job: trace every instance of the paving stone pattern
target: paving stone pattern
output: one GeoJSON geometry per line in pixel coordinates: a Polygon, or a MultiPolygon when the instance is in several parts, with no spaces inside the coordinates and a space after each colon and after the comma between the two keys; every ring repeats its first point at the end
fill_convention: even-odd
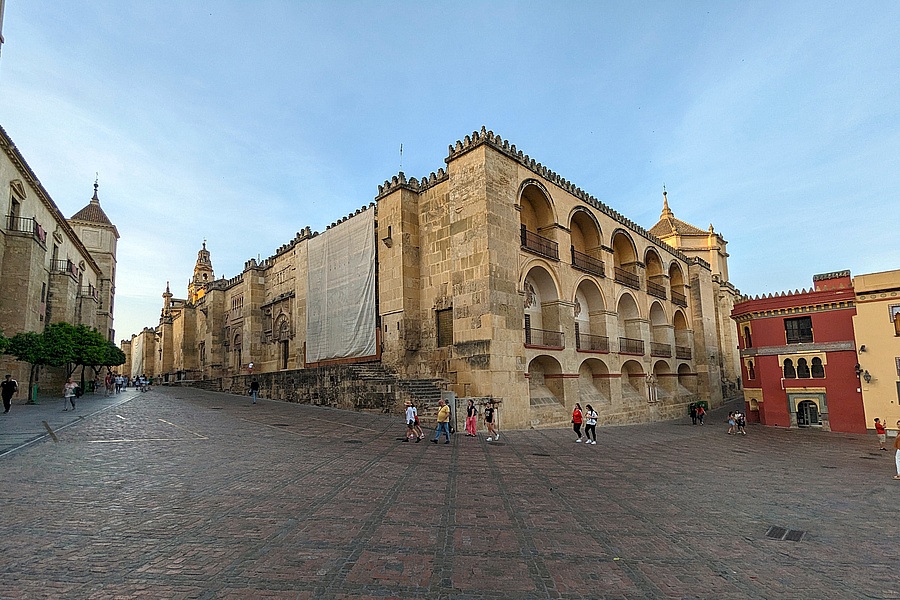
{"type": "Polygon", "coordinates": [[[728,436],[718,412],[702,427],[679,422],[600,429],[598,445],[576,444],[569,430],[508,431],[497,444],[456,434],[451,444],[400,443],[405,427],[399,418],[263,400],[252,406],[248,398],[198,390],[159,389],[106,405],[58,432],[58,444],[47,438],[1,456],[3,515],[0,525],[0,598],[449,598],[458,599],[603,598],[817,599],[900,598],[899,482],[893,481],[893,456],[879,451],[874,437],[750,427],[749,436],[728,436]],[[771,525],[808,532],[799,543],[765,537],[771,525]]]}

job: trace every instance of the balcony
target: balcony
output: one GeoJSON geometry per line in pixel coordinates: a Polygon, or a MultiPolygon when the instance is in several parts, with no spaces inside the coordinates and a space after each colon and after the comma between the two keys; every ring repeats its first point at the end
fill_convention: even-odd
{"type": "Polygon", "coordinates": [[[571,249],[572,266],[577,269],[597,276],[602,278],[605,277],[605,270],[603,261],[586,254],[576,251],[573,245],[571,249]]]}
{"type": "Polygon", "coordinates": [[[536,346],[544,348],[557,349],[564,349],[564,340],[563,333],[558,331],[553,331],[538,329],[527,327],[525,330],[525,346],[536,346]]]}
{"type": "Polygon", "coordinates": [[[79,289],[79,297],[90,298],[94,300],[99,302],[99,289],[98,289],[91,285],[87,286],[81,286],[79,289]]]}
{"type": "Polygon", "coordinates": [[[595,335],[580,333],[576,331],[576,349],[580,351],[608,353],[609,351],[609,339],[607,336],[595,335]]]}
{"type": "Polygon", "coordinates": [[[559,261],[558,244],[554,241],[527,230],[524,224],[521,227],[521,244],[522,248],[539,255],[555,260],[559,261]]]}
{"type": "Polygon", "coordinates": [[[651,342],[650,355],[653,357],[661,357],[668,358],[672,357],[672,347],[670,344],[654,342],[651,342]]]}
{"type": "Polygon", "coordinates": [[[640,289],[640,280],[639,276],[629,272],[619,267],[614,268],[615,276],[614,278],[616,282],[631,288],[638,290],[640,289]]]}
{"type": "Polygon", "coordinates": [[[676,291],[672,290],[671,295],[672,296],[671,300],[673,304],[683,307],[687,307],[687,300],[685,295],[676,291]]]}
{"type": "Polygon", "coordinates": [[[644,340],[620,337],[619,340],[619,353],[623,354],[644,355],[644,340]]]}
{"type": "Polygon", "coordinates": [[[8,231],[29,234],[42,244],[46,244],[46,232],[35,218],[26,218],[9,215],[7,218],[7,227],[8,231]]]}
{"type": "Polygon", "coordinates": [[[692,352],[690,347],[682,346],[675,346],[675,355],[676,359],[691,360],[692,358],[692,352]]]}
{"type": "Polygon", "coordinates": [[[69,260],[51,260],[50,270],[54,273],[63,273],[71,276],[76,279],[78,279],[80,272],[78,266],[69,260]]]}
{"type": "Polygon", "coordinates": [[[647,288],[647,293],[658,298],[665,300],[667,296],[665,286],[659,284],[649,280],[646,282],[647,288]]]}

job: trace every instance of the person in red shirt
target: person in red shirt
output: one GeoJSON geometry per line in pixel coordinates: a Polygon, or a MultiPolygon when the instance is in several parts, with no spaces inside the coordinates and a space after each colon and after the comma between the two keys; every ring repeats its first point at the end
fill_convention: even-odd
{"type": "Polygon", "coordinates": [[[578,437],[575,443],[582,443],[582,433],[581,429],[583,421],[583,413],[580,404],[576,403],[573,411],[572,422],[574,431],[578,437]]]}
{"type": "Polygon", "coordinates": [[[882,423],[881,423],[879,418],[875,418],[874,422],[876,433],[878,437],[880,445],[880,450],[887,451],[887,448],[885,447],[886,437],[886,429],[882,423]]]}

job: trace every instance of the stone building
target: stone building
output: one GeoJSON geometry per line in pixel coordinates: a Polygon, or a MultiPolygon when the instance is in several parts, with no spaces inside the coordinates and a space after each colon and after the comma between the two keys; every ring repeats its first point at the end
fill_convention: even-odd
{"type": "Polygon", "coordinates": [[[880,418],[887,427],[895,430],[900,419],[900,269],[856,276],[852,279],[857,313],[853,318],[859,377],[865,414],[866,428],[873,428],[874,418],[880,418]]]}
{"type": "Polygon", "coordinates": [[[857,354],[853,323],[857,313],[854,292],[849,270],[813,276],[813,289],[739,299],[732,312],[739,334],[743,372],[745,404],[749,420],[766,425],[797,428],[814,427],[828,431],[862,433],[866,431],[860,382],[855,373],[857,354]]]}
{"type": "MultiPolygon", "coordinates": [[[[117,230],[100,207],[96,182],[93,196],[87,205],[69,220],[65,218],[6,132],[0,127],[0,185],[4,191],[5,214],[0,231],[0,275],[4,287],[0,296],[0,328],[8,338],[20,332],[41,332],[46,324],[62,321],[96,328],[110,340],[114,340],[113,313],[117,230]]],[[[21,382],[28,379],[28,366],[14,360],[9,356],[0,356],[0,371],[11,373],[21,382]]]]}
{"type": "Polygon", "coordinates": [[[723,378],[734,376],[734,350],[727,348],[728,296],[737,292],[728,282],[725,242],[718,234],[704,232],[705,246],[692,246],[692,238],[664,228],[664,219],[653,229],[672,238],[677,248],[608,207],[484,128],[451,146],[444,167],[419,180],[399,174],[379,187],[375,202],[316,234],[307,227],[265,261],[248,260],[242,273],[229,279],[214,279],[210,252],[202,245],[186,299],[175,299],[167,287],[158,327],[144,330],[123,344],[132,373],[146,372],[167,381],[190,380],[213,388],[245,390],[250,376],[259,378],[265,395],[303,402],[335,401],[349,393],[345,379],[378,380],[373,391],[389,399],[425,380],[463,397],[491,398],[500,403],[504,427],[538,427],[568,423],[573,403],[592,404],[604,423],[640,422],[686,415],[688,403],[703,399],[714,407],[723,401],[723,378]]]}

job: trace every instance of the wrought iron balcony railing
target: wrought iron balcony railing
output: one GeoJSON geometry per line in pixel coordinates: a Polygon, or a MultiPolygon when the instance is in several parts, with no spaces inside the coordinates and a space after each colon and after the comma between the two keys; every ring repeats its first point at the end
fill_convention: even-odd
{"type": "Polygon", "coordinates": [[[650,280],[646,281],[647,291],[648,294],[659,298],[665,300],[666,298],[666,287],[650,280]]]}
{"type": "Polygon", "coordinates": [[[545,257],[555,260],[559,260],[558,244],[554,241],[527,230],[524,224],[521,227],[521,246],[525,249],[545,257]]]}
{"type": "Polygon", "coordinates": [[[692,356],[692,352],[690,347],[684,346],[675,346],[675,355],[677,359],[691,360],[692,356]]]}
{"type": "Polygon", "coordinates": [[[620,337],[619,340],[619,353],[629,354],[642,355],[644,354],[644,340],[620,337]]]}
{"type": "Polygon", "coordinates": [[[609,339],[607,336],[587,334],[581,333],[576,331],[576,349],[582,351],[605,352],[609,352],[609,339]]]}
{"type": "Polygon", "coordinates": [[[527,327],[525,330],[525,343],[526,345],[560,349],[564,348],[564,339],[563,332],[538,329],[527,327]]]}
{"type": "Polygon", "coordinates": [[[650,355],[654,357],[664,357],[668,358],[672,356],[672,347],[670,344],[654,342],[651,342],[650,355]]]}
{"type": "Polygon", "coordinates": [[[634,289],[640,289],[640,280],[639,276],[629,272],[619,267],[615,267],[614,271],[615,273],[615,281],[621,284],[634,289]]]}
{"type": "Polygon", "coordinates": [[[672,289],[671,296],[672,296],[671,300],[673,304],[683,307],[687,307],[687,300],[685,295],[672,289]]]}
{"type": "Polygon", "coordinates": [[[605,277],[605,270],[603,261],[587,254],[576,251],[573,245],[571,249],[572,266],[578,269],[592,274],[602,278],[605,277]]]}

